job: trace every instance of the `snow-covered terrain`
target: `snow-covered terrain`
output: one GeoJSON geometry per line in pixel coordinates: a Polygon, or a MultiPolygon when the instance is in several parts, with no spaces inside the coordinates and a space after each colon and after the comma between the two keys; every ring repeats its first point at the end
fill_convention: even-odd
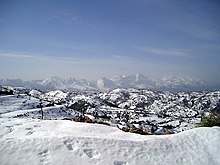
{"type": "Polygon", "coordinates": [[[87,165],[96,164],[101,165],[105,164],[112,165],[140,165],[147,164],[151,165],[158,164],[168,165],[172,164],[199,165],[216,165],[220,164],[220,149],[220,127],[206,128],[199,128],[173,135],[148,136],[126,133],[114,128],[102,125],[82,123],[78,123],[70,121],[65,121],[24,119],[20,119],[0,118],[0,161],[2,165],[23,164],[27,165],[32,164],[32,165],[45,164],[58,165],[62,164],[69,165],[87,165]]]}
{"type": "Polygon", "coordinates": [[[196,128],[202,116],[206,115],[212,111],[219,112],[220,102],[220,91],[192,92],[188,93],[182,92],[174,93],[135,89],[117,89],[106,92],[65,92],[58,90],[46,92],[22,88],[2,87],[2,95],[0,95],[0,161],[2,165],[27,164],[47,164],[52,165],[56,164],[75,165],[107,164],[112,165],[174,164],[197,165],[216,165],[220,164],[220,127],[206,128],[196,128]],[[82,123],[71,121],[79,117],[83,113],[95,122],[92,123],[82,123]],[[93,124],[96,123],[102,123],[107,125],[97,124],[93,124]],[[43,120],[41,119],[43,109],[43,120]]]}
{"type": "Polygon", "coordinates": [[[138,132],[141,134],[158,134],[177,133],[197,127],[203,116],[207,116],[211,112],[220,110],[220,91],[214,91],[192,92],[188,93],[184,92],[173,93],[169,92],[161,92],[149,90],[127,89],[117,89],[106,92],[93,93],[79,92],[65,92],[58,90],[46,92],[42,92],[35,90],[20,90],[10,88],[16,94],[12,95],[2,95],[0,98],[0,116],[5,116],[25,118],[42,118],[41,106],[43,109],[43,117],[46,119],[63,119],[67,118],[72,120],[78,117],[83,113],[90,115],[90,117],[95,118],[95,122],[101,122],[121,129],[125,131],[138,132]]]}

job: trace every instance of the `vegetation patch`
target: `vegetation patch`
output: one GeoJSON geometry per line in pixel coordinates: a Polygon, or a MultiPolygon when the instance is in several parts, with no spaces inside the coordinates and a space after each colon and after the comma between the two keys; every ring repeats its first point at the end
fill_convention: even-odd
{"type": "Polygon", "coordinates": [[[218,113],[210,113],[208,116],[204,117],[202,117],[200,124],[201,127],[209,127],[216,126],[220,126],[220,114],[218,113]]]}

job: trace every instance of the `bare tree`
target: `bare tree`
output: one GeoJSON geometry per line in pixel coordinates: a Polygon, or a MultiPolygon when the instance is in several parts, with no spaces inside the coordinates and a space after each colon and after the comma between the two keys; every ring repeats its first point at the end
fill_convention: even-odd
{"type": "Polygon", "coordinates": [[[43,121],[43,112],[42,99],[40,99],[40,105],[39,103],[41,110],[41,118],[43,121]]]}

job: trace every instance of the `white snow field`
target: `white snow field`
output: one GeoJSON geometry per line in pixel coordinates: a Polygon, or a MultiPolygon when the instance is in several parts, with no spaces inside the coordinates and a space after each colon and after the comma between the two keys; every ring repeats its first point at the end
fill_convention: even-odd
{"type": "Polygon", "coordinates": [[[64,120],[48,120],[30,119],[8,118],[0,118],[0,165],[37,165],[41,164],[48,165],[125,165],[173,165],[177,164],[194,165],[220,165],[220,127],[204,128],[197,128],[176,134],[168,135],[141,135],[123,132],[116,128],[103,125],[82,123],[64,120]]]}
{"type": "MultiPolygon", "coordinates": [[[[69,116],[61,110],[64,105],[56,105],[49,107],[44,107],[45,118],[55,120],[47,120],[33,119],[39,112],[40,108],[38,108],[39,103],[39,99],[23,95],[18,95],[10,96],[0,96],[0,165],[94,165],[173,165],[178,164],[187,165],[220,165],[220,127],[204,128],[196,128],[176,134],[168,135],[142,135],[124,132],[115,127],[113,127],[97,124],[80,123],[67,120],[58,120],[69,116]],[[31,114],[27,117],[19,118],[14,118],[18,115],[24,114],[28,112],[36,112],[35,114],[31,114]]],[[[68,115],[71,117],[76,114],[73,113],[68,115]]]]}

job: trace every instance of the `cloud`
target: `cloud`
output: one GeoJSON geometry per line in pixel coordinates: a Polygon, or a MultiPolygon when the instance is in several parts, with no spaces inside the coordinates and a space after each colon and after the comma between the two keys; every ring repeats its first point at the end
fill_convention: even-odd
{"type": "Polygon", "coordinates": [[[143,66],[147,66],[144,64],[140,66],[139,62],[131,57],[122,56],[118,55],[114,56],[114,55],[106,57],[107,56],[102,56],[93,57],[95,56],[87,57],[61,56],[54,56],[42,54],[31,53],[9,52],[5,53],[0,51],[0,60],[1,58],[0,65],[1,69],[0,70],[0,74],[4,77],[13,77],[22,76],[19,78],[25,77],[25,79],[35,79],[39,78],[46,77],[53,74],[60,76],[64,76],[68,77],[69,76],[74,75],[78,77],[82,77],[91,79],[100,77],[105,76],[111,76],[120,74],[135,73],[140,72],[137,70],[143,70],[143,66]]]}
{"type": "Polygon", "coordinates": [[[38,60],[53,62],[58,63],[75,64],[91,64],[92,62],[88,59],[79,58],[71,57],[55,57],[43,56],[41,57],[37,57],[38,60]]]}
{"type": "Polygon", "coordinates": [[[7,58],[31,58],[34,56],[26,54],[21,54],[17,53],[19,54],[15,53],[0,53],[0,57],[7,58]]]}
{"type": "Polygon", "coordinates": [[[7,59],[7,58],[15,60],[18,59],[25,59],[30,62],[40,62],[44,61],[57,63],[61,63],[76,64],[87,64],[92,63],[87,59],[72,57],[65,57],[60,56],[58,57],[54,56],[42,55],[30,53],[8,53],[0,52],[0,58],[2,58],[7,59]]]}
{"type": "Polygon", "coordinates": [[[166,56],[181,57],[187,57],[187,58],[195,56],[192,54],[195,53],[191,50],[179,49],[164,49],[158,48],[144,47],[139,48],[143,51],[154,54],[166,56]]]}
{"type": "Polygon", "coordinates": [[[73,15],[66,12],[60,12],[56,14],[53,18],[59,21],[65,23],[63,24],[67,24],[71,25],[75,23],[80,23],[81,21],[79,17],[80,16],[73,15]]]}
{"type": "MultiPolygon", "coordinates": [[[[193,71],[192,66],[188,65],[181,65],[178,63],[165,63],[160,61],[154,62],[151,61],[124,56],[119,54],[106,57],[93,57],[89,58],[73,57],[69,57],[41,55],[32,53],[21,53],[0,53],[0,72],[1,78],[22,78],[27,80],[34,79],[40,79],[45,78],[51,75],[56,75],[62,77],[69,77],[73,76],[78,78],[95,79],[102,77],[111,77],[115,75],[132,74],[141,73],[149,76],[154,78],[159,77],[166,75],[184,75],[193,76],[199,74],[193,71]]],[[[154,53],[161,53],[166,54],[173,51],[158,49],[153,49],[154,53]]],[[[152,48],[147,50],[152,52],[152,48]]]]}
{"type": "Polygon", "coordinates": [[[219,31],[217,31],[213,28],[203,27],[191,24],[192,25],[186,25],[178,28],[181,30],[187,33],[192,36],[200,39],[213,40],[218,39],[220,36],[220,35],[219,31]]]}
{"type": "Polygon", "coordinates": [[[167,25],[171,30],[174,29],[178,30],[179,32],[184,33],[194,38],[206,40],[214,40],[219,39],[220,35],[219,30],[219,23],[217,15],[214,15],[210,12],[201,12],[202,9],[189,7],[184,7],[177,5],[176,11],[178,11],[176,15],[172,17],[169,17],[165,20],[167,21],[167,25]],[[187,12],[187,11],[191,11],[192,12],[187,12]]]}
{"type": "Polygon", "coordinates": [[[216,50],[220,50],[220,44],[206,44],[208,45],[203,45],[203,47],[201,47],[201,48],[213,50],[213,49],[216,50]]]}
{"type": "Polygon", "coordinates": [[[51,43],[45,43],[51,46],[53,46],[57,48],[68,49],[74,50],[77,51],[98,51],[106,49],[107,48],[102,48],[105,46],[101,45],[103,46],[98,45],[84,44],[67,43],[63,44],[65,43],[53,43],[49,42],[51,43]]]}
{"type": "Polygon", "coordinates": [[[119,55],[115,54],[117,55],[112,55],[111,57],[113,61],[123,61],[127,63],[132,63],[136,62],[137,59],[134,57],[122,55],[119,55]]]}
{"type": "Polygon", "coordinates": [[[83,57],[78,56],[80,55],[72,56],[66,56],[62,55],[56,56],[50,54],[38,53],[34,53],[24,52],[26,53],[20,52],[0,52],[0,58],[4,59],[8,59],[12,61],[16,61],[17,59],[21,59],[27,63],[43,63],[63,65],[98,65],[102,66],[109,65],[111,66],[117,63],[117,64],[122,62],[127,64],[129,63],[133,63],[135,60],[135,58],[131,57],[117,55],[113,55],[106,57],[107,56],[99,57],[100,56],[94,57],[95,56],[87,57],[89,56],[83,57]]]}

